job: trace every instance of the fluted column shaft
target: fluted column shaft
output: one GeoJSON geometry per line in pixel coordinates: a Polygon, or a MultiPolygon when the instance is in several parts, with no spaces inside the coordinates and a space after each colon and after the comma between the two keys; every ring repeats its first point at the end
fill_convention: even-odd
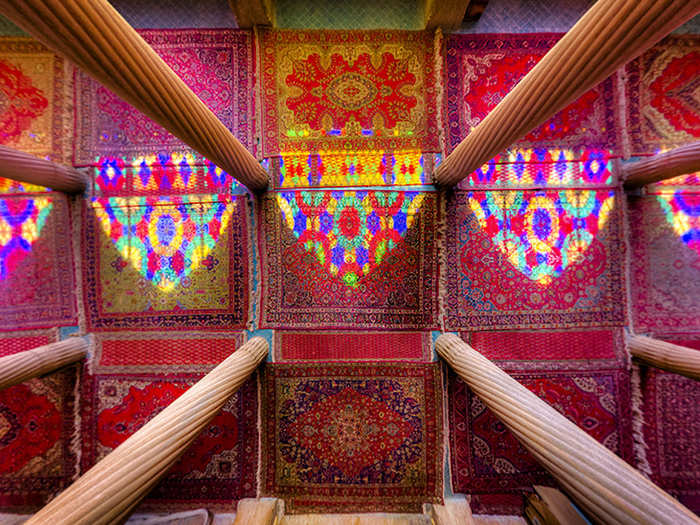
{"type": "Polygon", "coordinates": [[[693,173],[700,170],[700,140],[693,143],[668,151],[640,161],[624,165],[622,169],[625,189],[633,189],[681,175],[693,173]]]}
{"type": "Polygon", "coordinates": [[[71,337],[66,340],[46,345],[0,358],[0,389],[14,385],[35,377],[41,376],[84,358],[87,352],[87,342],[81,337],[71,337]]]}
{"type": "Polygon", "coordinates": [[[622,65],[640,54],[700,11],[700,0],[598,0],[572,28],[469,134],[446,158],[436,170],[433,177],[436,183],[445,186],[452,186],[569,104],[582,94],[602,81],[622,65]]]}
{"type": "Polygon", "coordinates": [[[85,190],[87,183],[87,177],[73,168],[54,163],[8,147],[0,145],[0,177],[47,187],[68,193],[79,193],[85,190]]]}
{"type": "Polygon", "coordinates": [[[0,12],[47,46],[63,55],[149,117],[253,190],[264,190],[268,183],[268,175],[255,159],[221,122],[106,0],[0,0],[0,12]]]}
{"type": "Polygon", "coordinates": [[[513,433],[523,445],[559,482],[579,505],[599,522],[608,524],[617,523],[627,524],[640,523],[678,525],[700,522],[695,515],[633,468],[456,336],[452,334],[446,334],[437,339],[436,346],[438,352],[477,395],[513,433]]]}
{"type": "Polygon", "coordinates": [[[267,354],[268,344],[263,338],[255,337],[245,344],[114,450],[29,520],[26,524],[69,525],[92,525],[116,523],[127,516],[138,503],[153,487],[218,412],[230,397],[247,379],[267,354]]]}
{"type": "Polygon", "coordinates": [[[696,380],[700,380],[700,351],[644,336],[633,336],[626,342],[632,356],[646,363],[659,368],[686,376],[696,380]]]}

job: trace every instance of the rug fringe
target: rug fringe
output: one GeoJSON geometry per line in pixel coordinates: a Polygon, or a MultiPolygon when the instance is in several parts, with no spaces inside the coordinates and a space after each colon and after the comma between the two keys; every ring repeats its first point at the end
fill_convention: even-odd
{"type": "Polygon", "coordinates": [[[443,58],[443,46],[444,38],[441,28],[438,27],[435,32],[434,41],[434,77],[436,88],[436,106],[437,116],[438,138],[440,150],[443,157],[447,154],[446,149],[446,144],[444,114],[444,109],[443,105],[444,101],[443,58]]]}
{"type": "Polygon", "coordinates": [[[75,68],[68,60],[63,59],[63,90],[62,97],[65,102],[63,108],[61,118],[62,122],[61,153],[60,163],[70,166],[73,164],[73,148],[75,110],[74,82],[75,68]]]}
{"type": "MultiPolygon", "coordinates": [[[[79,196],[71,198],[72,249],[74,269],[74,277],[77,308],[78,324],[78,334],[83,335],[87,333],[86,322],[86,310],[84,302],[82,250],[83,216],[82,210],[83,201],[88,202],[85,198],[79,196]]],[[[87,180],[92,181],[91,176],[87,180]]],[[[91,187],[91,181],[87,184],[91,187]]]]}
{"type": "Polygon", "coordinates": [[[439,214],[436,234],[437,238],[438,262],[438,320],[440,331],[445,333],[446,315],[447,271],[447,244],[446,240],[447,228],[446,207],[447,191],[445,190],[440,192],[439,197],[439,214]]]}
{"type": "Polygon", "coordinates": [[[76,365],[76,377],[74,389],[73,404],[73,423],[74,425],[73,432],[70,438],[70,450],[75,459],[75,471],[71,477],[71,481],[77,480],[80,475],[80,467],[82,459],[82,430],[81,407],[81,390],[83,375],[81,365],[76,365]]]}
{"type": "MultiPolygon", "coordinates": [[[[632,251],[630,241],[630,229],[628,201],[620,182],[619,183],[618,195],[621,202],[622,216],[622,233],[624,240],[624,271],[623,271],[625,282],[625,312],[627,325],[630,335],[634,335],[634,326],[632,308],[633,307],[631,286],[632,282],[631,277],[631,263],[632,251]]],[[[630,355],[626,349],[628,367],[630,362],[630,355]]]]}
{"type": "Polygon", "coordinates": [[[624,159],[629,159],[631,156],[631,144],[627,124],[627,102],[625,88],[628,80],[624,65],[616,73],[617,88],[618,92],[616,108],[619,117],[618,126],[618,134],[621,144],[622,154],[624,159]]]}
{"type": "Polygon", "coordinates": [[[647,478],[653,473],[648,460],[646,452],[648,448],[645,442],[643,432],[644,426],[643,399],[641,387],[641,379],[639,366],[632,363],[631,370],[631,386],[632,408],[632,424],[633,446],[634,455],[637,469],[647,478]]]}
{"type": "Polygon", "coordinates": [[[260,318],[261,286],[262,272],[260,246],[260,234],[258,226],[260,222],[258,220],[257,211],[262,204],[262,198],[251,194],[249,198],[250,210],[248,216],[248,221],[251,228],[247,241],[248,245],[249,281],[253,288],[250,293],[251,298],[249,305],[247,329],[251,331],[257,329],[260,325],[260,318]]]}

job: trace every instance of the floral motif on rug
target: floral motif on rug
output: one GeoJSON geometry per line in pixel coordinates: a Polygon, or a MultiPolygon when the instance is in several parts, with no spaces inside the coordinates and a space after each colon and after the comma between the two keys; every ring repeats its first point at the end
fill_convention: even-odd
{"type": "MultiPolygon", "coordinates": [[[[685,505],[696,513],[700,512],[700,384],[692,379],[648,367],[640,367],[644,425],[644,439],[647,446],[647,458],[652,471],[652,478],[654,482],[677,498],[685,505]]],[[[696,340],[669,340],[671,342],[700,350],[700,341],[696,340]]]]}
{"type": "Polygon", "coordinates": [[[264,381],[263,419],[265,426],[263,464],[263,492],[285,499],[286,508],[293,513],[314,512],[419,512],[423,502],[442,502],[442,443],[441,418],[442,394],[439,370],[435,364],[394,363],[390,365],[339,364],[335,365],[295,365],[275,364],[268,366],[264,381]]]}
{"type": "Polygon", "coordinates": [[[696,35],[668,36],[667,38],[625,66],[627,109],[626,119],[633,154],[654,154],[660,148],[671,148],[697,140],[700,136],[700,36],[696,35]]]}
{"type": "Polygon", "coordinates": [[[630,200],[630,207],[631,283],[634,322],[637,331],[675,333],[700,330],[700,318],[697,313],[700,290],[700,254],[697,249],[697,221],[700,208],[698,204],[698,194],[677,192],[668,194],[649,196],[630,200]]]}
{"type": "Polygon", "coordinates": [[[432,345],[429,332],[365,332],[357,331],[349,332],[331,331],[292,331],[276,330],[274,335],[273,354],[273,361],[309,361],[380,360],[398,360],[431,361],[432,345]]]}
{"type": "Polygon", "coordinates": [[[333,150],[394,150],[413,149],[427,151],[439,151],[436,130],[436,79],[433,36],[427,32],[383,31],[263,31],[261,37],[263,97],[263,155],[270,156],[298,152],[315,152],[333,150]]]}
{"type": "Polygon", "coordinates": [[[437,269],[436,238],[438,198],[435,192],[381,191],[339,191],[291,191],[279,192],[266,197],[263,204],[263,325],[270,327],[311,327],[322,324],[328,328],[341,327],[389,328],[432,328],[436,323],[437,301],[437,269]]]}
{"type": "MultiPolygon", "coordinates": [[[[451,371],[448,380],[448,396],[452,483],[454,492],[491,496],[493,508],[481,509],[485,512],[499,512],[498,503],[510,496],[511,503],[520,496],[521,505],[527,493],[531,491],[533,484],[557,485],[555,481],[471,390],[451,371]]],[[[630,390],[628,374],[622,368],[574,372],[570,371],[544,370],[517,371],[506,369],[509,374],[590,435],[627,461],[632,461],[631,420],[629,416],[630,390]]]]}
{"type": "Polygon", "coordinates": [[[74,324],[76,320],[75,290],[71,252],[70,224],[67,198],[58,194],[23,195],[16,194],[0,197],[0,329],[38,328],[74,324]]]}
{"type": "Polygon", "coordinates": [[[118,328],[176,328],[199,327],[240,328],[245,325],[248,312],[248,284],[247,207],[244,196],[205,195],[166,197],[117,197],[97,198],[84,207],[84,233],[83,248],[84,288],[87,322],[90,329],[106,330],[118,328]]]}
{"type": "MultiPolygon", "coordinates": [[[[203,506],[214,508],[229,507],[243,497],[255,497],[258,449],[257,440],[257,380],[253,378],[248,380],[226,403],[222,409],[151,492],[141,507],[156,510],[165,510],[203,506]]],[[[100,366],[94,376],[85,377],[82,396],[84,407],[82,414],[82,470],[86,470],[114,449],[198,381],[212,366],[160,366],[159,374],[144,371],[149,367],[100,366]]]]}
{"type": "MultiPolygon", "coordinates": [[[[253,130],[251,124],[253,113],[253,59],[252,34],[248,31],[223,29],[193,30],[147,30],[138,32],[144,39],[247,148],[253,148],[253,130]]],[[[79,71],[76,75],[76,114],[75,163],[81,165],[93,165],[98,157],[109,155],[131,157],[159,152],[190,151],[185,144],[103,86],[79,71]]]]}
{"type": "Polygon", "coordinates": [[[64,60],[46,49],[43,45],[29,38],[0,37],[0,144],[61,163],[68,160],[69,153],[66,132],[72,125],[72,112],[67,109],[69,97],[64,60]]]}
{"type": "Polygon", "coordinates": [[[76,377],[76,367],[71,367],[38,379],[33,379],[0,391],[0,505],[3,509],[17,511],[35,511],[46,503],[50,498],[69,484],[78,471],[75,452],[70,445],[77,431],[74,427],[74,393],[76,377]]]}
{"type": "Polygon", "coordinates": [[[620,235],[620,221],[614,190],[596,190],[456,192],[448,203],[447,218],[447,321],[450,329],[549,328],[622,325],[624,321],[623,261],[624,247],[620,235]]]}
{"type": "Polygon", "coordinates": [[[423,153],[417,150],[386,151],[380,150],[363,150],[348,152],[290,152],[271,159],[270,169],[276,188],[348,187],[353,186],[392,186],[423,185],[430,184],[433,171],[442,159],[440,153],[423,153]]]}
{"type": "Polygon", "coordinates": [[[224,194],[231,193],[239,184],[233,177],[210,161],[194,153],[173,152],[175,153],[146,155],[130,158],[108,156],[97,158],[93,174],[94,194],[100,196],[199,194],[203,193],[224,194]]]}
{"type": "MultiPolygon", "coordinates": [[[[447,127],[448,147],[453,148],[467,136],[556,43],[562,35],[542,33],[509,35],[502,34],[464,35],[449,35],[446,42],[446,114],[451,116],[447,127]]],[[[517,147],[577,147],[581,146],[616,149],[615,80],[611,77],[589,91],[517,142],[517,147]]]]}

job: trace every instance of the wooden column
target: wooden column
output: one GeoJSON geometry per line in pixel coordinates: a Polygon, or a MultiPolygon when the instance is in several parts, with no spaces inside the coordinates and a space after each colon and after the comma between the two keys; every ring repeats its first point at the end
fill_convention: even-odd
{"type": "Polygon", "coordinates": [[[444,334],[436,342],[437,351],[478,396],[511,431],[529,452],[551,473],[574,500],[588,513],[601,523],[649,523],[674,525],[700,523],[700,519],[661,489],[645,478],[637,471],[456,336],[452,334],[444,334]]]}
{"type": "Polygon", "coordinates": [[[268,183],[268,175],[254,158],[221,122],[106,0],[0,0],[0,12],[45,45],[63,55],[149,117],[253,190],[264,190],[268,183]]]}
{"type": "Polygon", "coordinates": [[[70,167],[63,166],[5,146],[0,146],[0,177],[47,187],[51,189],[68,193],[80,193],[84,191],[87,185],[87,179],[85,175],[70,167]]]}
{"type": "Polygon", "coordinates": [[[97,464],[29,520],[26,524],[67,525],[93,525],[118,523],[129,515],[132,510],[177,460],[198,435],[214,417],[234,392],[244,383],[267,354],[268,344],[263,338],[255,337],[241,347],[97,464]]]}
{"type": "Polygon", "coordinates": [[[71,337],[66,340],[46,345],[0,358],[0,389],[14,385],[35,377],[41,376],[84,358],[87,352],[87,343],[82,337],[71,337]]]}
{"type": "Polygon", "coordinates": [[[644,336],[633,336],[626,342],[632,356],[650,365],[695,379],[700,381],[700,351],[644,336]]]}
{"type": "Polygon", "coordinates": [[[625,189],[633,189],[681,175],[693,173],[700,170],[700,140],[693,143],[668,151],[640,161],[624,165],[622,169],[625,189]]]}
{"type": "Polygon", "coordinates": [[[434,182],[444,186],[454,185],[530,131],[610,75],[619,67],[640,54],[700,11],[700,0],[597,0],[573,27],[467,136],[446,158],[434,173],[434,182]]]}

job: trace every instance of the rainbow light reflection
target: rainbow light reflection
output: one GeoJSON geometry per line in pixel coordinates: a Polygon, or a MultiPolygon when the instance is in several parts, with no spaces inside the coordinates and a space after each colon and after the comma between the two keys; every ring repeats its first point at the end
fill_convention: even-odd
{"type": "Polygon", "coordinates": [[[39,237],[53,206],[50,197],[37,197],[35,198],[0,198],[0,279],[5,279],[17,268],[26,255],[30,253],[31,247],[39,237]]]}

